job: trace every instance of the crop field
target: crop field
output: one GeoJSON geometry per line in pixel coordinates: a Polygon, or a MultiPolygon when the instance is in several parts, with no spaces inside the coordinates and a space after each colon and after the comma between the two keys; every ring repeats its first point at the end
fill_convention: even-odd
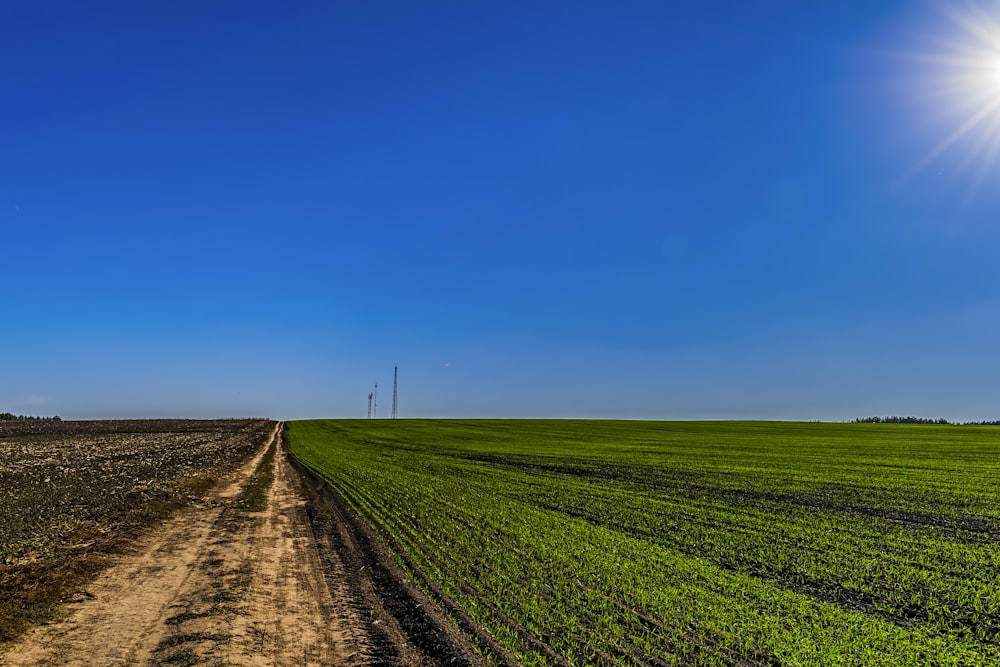
{"type": "Polygon", "coordinates": [[[188,421],[184,420],[141,420],[131,421],[47,422],[0,422],[0,640],[8,639],[24,627],[25,621],[42,619],[68,586],[98,567],[101,553],[118,548],[133,528],[145,525],[204,492],[220,474],[261,446],[273,428],[273,423],[265,420],[188,421]]]}
{"type": "Polygon", "coordinates": [[[407,573],[467,631],[487,659],[493,663],[673,665],[1000,665],[1000,427],[733,422],[463,421],[360,420],[292,422],[286,431],[292,455],[332,485],[379,532],[407,573]]]}

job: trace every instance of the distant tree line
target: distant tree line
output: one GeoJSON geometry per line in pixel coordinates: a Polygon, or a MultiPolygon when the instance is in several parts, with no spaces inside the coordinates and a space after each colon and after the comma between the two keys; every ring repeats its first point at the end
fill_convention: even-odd
{"type": "MultiPolygon", "coordinates": [[[[889,416],[885,417],[871,416],[873,417],[856,418],[853,423],[872,423],[876,424],[881,423],[904,424],[937,425],[952,425],[953,423],[947,420],[943,418],[937,419],[932,419],[909,416],[904,417],[898,416],[889,416]]],[[[954,425],[995,425],[1000,426],[1000,420],[967,422],[954,423],[954,425]]]]}
{"type": "Polygon", "coordinates": [[[945,419],[932,419],[909,416],[904,417],[900,416],[889,416],[883,417],[873,416],[871,417],[857,418],[854,423],[883,423],[906,424],[939,425],[947,425],[951,423],[945,419]]]}
{"type": "Polygon", "coordinates": [[[7,412],[0,413],[0,421],[62,421],[59,416],[46,417],[40,416],[17,415],[7,412]]]}

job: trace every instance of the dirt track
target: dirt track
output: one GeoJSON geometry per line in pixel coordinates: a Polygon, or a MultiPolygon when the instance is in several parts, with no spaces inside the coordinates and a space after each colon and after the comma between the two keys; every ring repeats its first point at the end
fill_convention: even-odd
{"type": "Polygon", "coordinates": [[[273,477],[264,511],[254,513],[240,506],[240,493],[263,458],[263,449],[228,480],[222,481],[203,503],[183,511],[138,542],[134,549],[71,599],[64,620],[34,629],[0,656],[2,665],[147,665],[170,664],[265,665],[341,665],[370,664],[373,643],[357,605],[346,595],[331,595],[327,581],[337,581],[336,559],[321,558],[307,513],[300,474],[289,465],[280,444],[273,462],[273,477]]]}

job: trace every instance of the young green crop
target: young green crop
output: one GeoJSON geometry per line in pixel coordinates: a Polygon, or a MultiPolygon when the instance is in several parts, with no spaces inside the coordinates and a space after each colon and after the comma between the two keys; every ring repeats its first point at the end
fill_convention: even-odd
{"type": "Polygon", "coordinates": [[[288,425],[289,448],[300,461],[330,481],[385,538],[414,579],[460,607],[526,664],[871,664],[900,665],[1000,663],[1000,428],[982,427],[724,422],[486,421],[298,421],[288,425]]]}

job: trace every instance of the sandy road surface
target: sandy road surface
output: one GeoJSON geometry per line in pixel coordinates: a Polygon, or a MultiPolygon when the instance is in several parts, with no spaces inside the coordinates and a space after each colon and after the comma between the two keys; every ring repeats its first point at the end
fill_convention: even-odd
{"type": "MultiPolygon", "coordinates": [[[[241,492],[262,460],[264,449],[232,476],[218,485],[202,505],[186,509],[138,542],[133,553],[124,556],[68,604],[68,612],[63,621],[36,628],[0,656],[0,665],[158,665],[162,664],[269,665],[348,665],[368,663],[369,638],[356,608],[342,596],[331,594],[307,515],[300,477],[290,466],[278,441],[279,450],[273,461],[273,478],[264,512],[251,512],[240,506],[241,492]]],[[[280,424],[271,438],[280,440],[280,424]]]]}

